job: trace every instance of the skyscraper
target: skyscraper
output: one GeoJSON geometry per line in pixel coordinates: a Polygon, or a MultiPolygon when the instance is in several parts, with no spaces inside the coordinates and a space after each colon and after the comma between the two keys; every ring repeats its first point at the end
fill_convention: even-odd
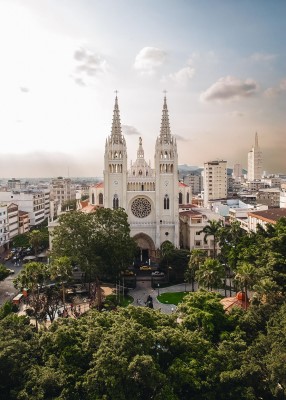
{"type": "Polygon", "coordinates": [[[227,162],[223,160],[219,160],[215,161],[211,161],[204,163],[204,180],[203,178],[204,184],[204,206],[208,208],[209,201],[214,200],[223,199],[227,198],[227,175],[226,166],[227,162]]]}
{"type": "Polygon", "coordinates": [[[255,143],[251,150],[248,153],[248,172],[247,177],[249,181],[260,180],[262,176],[262,153],[259,147],[258,140],[258,135],[256,131],[255,136],[255,143]]]}

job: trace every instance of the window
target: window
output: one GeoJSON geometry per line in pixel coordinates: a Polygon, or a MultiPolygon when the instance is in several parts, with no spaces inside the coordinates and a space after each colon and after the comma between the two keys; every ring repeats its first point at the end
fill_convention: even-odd
{"type": "Polygon", "coordinates": [[[179,194],[179,204],[182,204],[183,202],[183,196],[181,191],[179,194]]]}
{"type": "Polygon", "coordinates": [[[170,208],[170,204],[168,203],[170,203],[169,198],[170,197],[166,194],[164,198],[164,208],[165,210],[170,208]]]}
{"type": "Polygon", "coordinates": [[[189,204],[190,200],[190,195],[188,191],[187,193],[187,204],[189,204]]]}
{"type": "Polygon", "coordinates": [[[201,241],[200,240],[196,240],[195,242],[195,246],[201,246],[201,241]]]}
{"type": "Polygon", "coordinates": [[[93,192],[92,194],[92,200],[91,201],[93,205],[95,202],[95,197],[93,192]]]}
{"type": "Polygon", "coordinates": [[[101,192],[99,195],[99,204],[102,205],[103,205],[103,195],[101,192]]]}
{"type": "Polygon", "coordinates": [[[118,209],[119,207],[119,201],[118,196],[116,193],[113,198],[113,209],[118,209]]]}

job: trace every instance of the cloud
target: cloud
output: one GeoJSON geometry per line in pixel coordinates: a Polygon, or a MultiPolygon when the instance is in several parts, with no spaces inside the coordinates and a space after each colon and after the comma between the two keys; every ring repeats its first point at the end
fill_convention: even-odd
{"type": "Polygon", "coordinates": [[[250,59],[255,62],[268,62],[273,60],[277,58],[277,54],[263,53],[256,52],[250,56],[250,59]]]}
{"type": "Polygon", "coordinates": [[[166,52],[160,49],[153,47],[144,47],[144,48],[140,50],[135,59],[134,66],[134,68],[143,74],[147,74],[151,75],[152,74],[165,62],[166,58],[166,52]]]}
{"type": "Polygon", "coordinates": [[[191,80],[194,75],[195,71],[195,69],[193,66],[189,65],[187,66],[182,68],[176,72],[174,73],[169,75],[169,76],[176,84],[181,85],[185,85],[191,80]]]}
{"type": "Polygon", "coordinates": [[[176,134],[172,135],[175,137],[177,141],[185,142],[189,142],[187,141],[189,140],[184,137],[180,135],[176,134]]]}
{"type": "Polygon", "coordinates": [[[74,53],[74,58],[77,63],[75,70],[75,74],[73,76],[74,82],[81,86],[85,86],[90,78],[96,77],[101,74],[107,72],[108,66],[107,61],[101,57],[101,56],[83,48],[78,48],[74,53]]]}
{"type": "Polygon", "coordinates": [[[272,98],[276,97],[280,95],[284,92],[286,91],[286,79],[283,79],[278,86],[275,87],[271,87],[266,90],[265,89],[264,95],[265,97],[272,98]]]}
{"type": "Polygon", "coordinates": [[[27,93],[31,90],[29,88],[25,87],[20,87],[20,91],[23,93],[27,93]]]}
{"type": "Polygon", "coordinates": [[[250,79],[243,81],[231,76],[221,78],[207,89],[206,91],[201,94],[200,99],[202,101],[213,101],[220,100],[218,101],[232,100],[254,96],[258,89],[258,84],[254,80],[250,79]]]}
{"type": "Polygon", "coordinates": [[[244,113],[243,113],[239,111],[233,111],[226,114],[231,117],[240,117],[240,118],[244,116],[244,113]]]}
{"type": "Polygon", "coordinates": [[[135,127],[128,125],[122,125],[122,130],[125,136],[126,135],[140,135],[140,133],[135,127]]]}

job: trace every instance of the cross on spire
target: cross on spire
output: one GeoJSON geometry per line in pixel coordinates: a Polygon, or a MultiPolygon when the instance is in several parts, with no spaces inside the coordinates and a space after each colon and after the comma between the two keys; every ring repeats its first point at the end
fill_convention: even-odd
{"type": "Polygon", "coordinates": [[[116,95],[117,97],[118,91],[119,90],[115,90],[114,92],[116,95]]]}

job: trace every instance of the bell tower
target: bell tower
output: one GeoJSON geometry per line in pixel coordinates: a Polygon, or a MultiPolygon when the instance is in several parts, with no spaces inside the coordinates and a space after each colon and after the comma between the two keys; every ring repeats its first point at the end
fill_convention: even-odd
{"type": "Polygon", "coordinates": [[[116,94],[113,115],[111,134],[107,138],[105,146],[104,165],[104,207],[115,209],[120,207],[126,209],[127,174],[127,150],[125,138],[122,134],[118,102],[117,91],[116,94]]]}
{"type": "Polygon", "coordinates": [[[176,141],[171,132],[170,127],[168,110],[167,106],[166,93],[165,94],[162,114],[160,134],[157,138],[155,148],[155,163],[156,185],[156,247],[159,248],[162,243],[167,240],[171,242],[177,247],[179,247],[179,215],[178,192],[178,158],[176,141]]]}

